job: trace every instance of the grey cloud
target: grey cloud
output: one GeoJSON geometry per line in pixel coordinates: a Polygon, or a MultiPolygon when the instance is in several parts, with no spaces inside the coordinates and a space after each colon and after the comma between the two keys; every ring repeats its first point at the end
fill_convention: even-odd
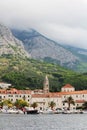
{"type": "Polygon", "coordinates": [[[87,1],[85,0],[4,0],[0,0],[0,21],[8,26],[12,27],[21,28],[34,28],[39,31],[43,34],[56,41],[68,44],[73,45],[80,47],[87,48],[86,41],[87,43],[87,36],[86,38],[87,30],[87,1]]]}

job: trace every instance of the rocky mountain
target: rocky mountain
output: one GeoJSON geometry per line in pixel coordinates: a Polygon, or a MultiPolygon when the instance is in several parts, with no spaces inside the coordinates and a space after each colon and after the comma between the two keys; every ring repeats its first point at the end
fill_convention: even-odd
{"type": "Polygon", "coordinates": [[[71,52],[78,57],[79,57],[80,61],[83,62],[87,62],[87,49],[84,49],[75,47],[68,45],[63,45],[64,47],[65,48],[69,50],[71,52]]]}
{"type": "Polygon", "coordinates": [[[12,35],[12,33],[9,28],[1,24],[0,25],[0,56],[5,55],[3,56],[8,55],[12,55],[24,57],[30,57],[29,53],[26,52],[23,45],[22,41],[19,40],[12,35]]]}
{"type": "Polygon", "coordinates": [[[76,87],[77,90],[86,89],[87,87],[87,61],[86,59],[87,51],[85,50],[68,46],[61,45],[45,37],[36,31],[31,29],[26,31],[12,30],[12,32],[11,33],[10,29],[5,26],[0,24],[0,81],[3,82],[11,83],[15,88],[20,89],[37,89],[37,88],[41,89],[44,77],[47,75],[49,76],[50,86],[50,91],[60,91],[62,86],[67,83],[69,83],[76,87]],[[69,68],[73,68],[74,70],[78,69],[78,70],[86,72],[82,74],[63,68],[57,64],[52,64],[37,60],[31,59],[33,58],[38,59],[44,60],[49,62],[58,63],[69,68]],[[28,58],[25,57],[30,57],[31,54],[32,58],[28,58]]]}
{"type": "Polygon", "coordinates": [[[12,29],[12,32],[14,36],[23,42],[25,49],[31,56],[32,58],[46,61],[51,62],[58,63],[62,66],[66,66],[70,68],[73,68],[77,63],[78,61],[79,63],[79,58],[76,56],[71,52],[67,49],[66,49],[62,46],[59,44],[47,38],[39,33],[33,29],[25,30],[20,30],[12,29]]]}

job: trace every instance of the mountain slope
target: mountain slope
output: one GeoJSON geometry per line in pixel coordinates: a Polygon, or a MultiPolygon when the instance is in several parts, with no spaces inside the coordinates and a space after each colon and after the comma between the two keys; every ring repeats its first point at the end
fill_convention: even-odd
{"type": "Polygon", "coordinates": [[[44,78],[47,74],[48,75],[50,86],[50,91],[60,91],[62,86],[68,83],[72,85],[77,89],[75,90],[80,90],[87,89],[87,73],[82,74],[76,73],[72,71],[65,69],[64,68],[59,66],[60,65],[45,63],[46,62],[41,62],[36,60],[28,59],[19,59],[12,57],[6,58],[8,57],[4,57],[0,58],[0,82],[5,82],[13,84],[11,85],[18,89],[41,89],[43,88],[43,84],[44,78]]]}
{"type": "Polygon", "coordinates": [[[64,47],[65,48],[69,50],[70,51],[79,58],[79,62],[76,67],[76,68],[73,69],[80,72],[86,72],[87,70],[87,49],[84,49],[75,47],[68,45],[63,45],[64,47]]]}
{"type": "Polygon", "coordinates": [[[78,61],[79,63],[79,58],[72,54],[73,53],[69,51],[62,46],[55,42],[45,37],[36,31],[32,29],[28,30],[20,30],[12,29],[12,31],[13,35],[24,43],[24,46],[26,50],[30,55],[31,53],[31,56],[32,58],[41,60],[54,62],[58,63],[62,66],[67,66],[69,68],[73,68],[78,61]]]}
{"type": "Polygon", "coordinates": [[[65,48],[69,50],[71,52],[78,57],[79,57],[80,61],[85,62],[87,62],[87,49],[84,49],[75,47],[68,45],[63,45],[64,47],[65,48]]]}
{"type": "Polygon", "coordinates": [[[12,55],[24,57],[29,57],[29,55],[25,50],[22,42],[14,37],[11,32],[10,29],[5,26],[1,24],[0,25],[0,56],[5,55],[12,55]]]}
{"type": "MultiPolygon", "coordinates": [[[[86,89],[87,87],[87,73],[81,74],[76,73],[67,69],[65,69],[56,64],[52,64],[37,60],[32,59],[30,58],[25,58],[29,56],[25,50],[22,42],[20,42],[24,40],[26,42],[23,44],[27,44],[30,39],[32,42],[29,42],[29,51],[31,52],[36,49],[45,48],[44,52],[47,48],[47,53],[49,49],[50,56],[55,54],[56,58],[58,58],[57,56],[59,56],[60,60],[59,62],[61,61],[63,66],[66,63],[71,64],[76,63],[78,60],[78,58],[76,57],[66,49],[53,41],[46,38],[37,32],[33,30],[29,30],[27,33],[23,32],[24,33],[20,35],[21,41],[17,40],[12,34],[10,30],[6,27],[2,25],[0,25],[0,82],[6,82],[10,83],[15,87],[21,89],[29,89],[42,88],[43,86],[43,81],[45,76],[48,75],[50,84],[50,90],[53,91],[60,91],[61,87],[67,83],[69,83],[74,86],[75,86],[77,90],[82,89],[86,89]],[[74,59],[74,61],[69,59],[69,53],[74,59]],[[57,54],[54,52],[56,51],[60,52],[57,54]],[[52,54],[50,53],[51,50],[54,53],[52,54]],[[67,62],[67,56],[69,60],[67,62]],[[65,53],[65,57],[63,56],[62,55],[63,54],[64,55],[65,53]],[[25,34],[26,36],[28,38],[25,38],[25,34]],[[62,57],[62,61],[61,60],[61,55],[62,57]],[[34,45],[31,44],[33,43],[34,45]],[[26,41],[27,39],[27,43],[26,41]],[[52,42],[52,46],[51,44],[52,42]],[[45,47],[44,45],[45,43],[45,47]],[[31,49],[30,47],[31,45],[31,49]]],[[[40,59],[44,59],[43,60],[48,57],[40,57],[40,59]]],[[[50,58],[50,60],[52,60],[51,57],[50,58]]],[[[58,62],[59,59],[57,59],[58,62]]],[[[49,56],[48,59],[49,61],[49,56]]]]}

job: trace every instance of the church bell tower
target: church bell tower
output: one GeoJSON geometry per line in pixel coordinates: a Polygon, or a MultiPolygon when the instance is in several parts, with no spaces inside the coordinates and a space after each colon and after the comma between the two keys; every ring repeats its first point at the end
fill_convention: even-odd
{"type": "Polygon", "coordinates": [[[47,75],[46,76],[43,83],[43,92],[45,93],[49,93],[49,81],[47,75]]]}

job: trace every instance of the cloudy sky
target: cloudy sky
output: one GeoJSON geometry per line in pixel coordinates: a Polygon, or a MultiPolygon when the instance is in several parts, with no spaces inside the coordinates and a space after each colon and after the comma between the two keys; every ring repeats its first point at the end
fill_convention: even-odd
{"type": "Polygon", "coordinates": [[[87,49],[87,0],[0,0],[0,22],[10,27],[23,28],[33,28],[35,29],[46,36],[61,43],[67,44],[80,47],[85,48],[87,49]]]}

